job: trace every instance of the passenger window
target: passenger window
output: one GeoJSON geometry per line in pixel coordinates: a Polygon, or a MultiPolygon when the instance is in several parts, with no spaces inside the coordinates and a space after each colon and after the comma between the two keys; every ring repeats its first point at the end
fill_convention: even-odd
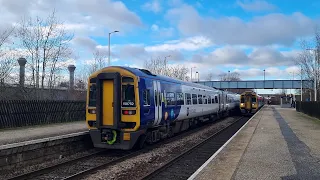
{"type": "Polygon", "coordinates": [[[208,104],[211,104],[211,96],[208,96],[208,104]]]}
{"type": "Polygon", "coordinates": [[[202,95],[198,95],[198,100],[199,104],[202,104],[202,95]]]}
{"type": "Polygon", "coordinates": [[[191,105],[191,94],[187,93],[185,93],[186,100],[186,104],[189,105],[191,105]]]}
{"type": "Polygon", "coordinates": [[[203,104],[207,104],[207,98],[204,94],[203,99],[203,104]]]}
{"type": "Polygon", "coordinates": [[[177,105],[184,105],[184,98],[183,93],[176,93],[177,97],[177,105]]]}
{"type": "Polygon", "coordinates": [[[168,92],[167,91],[166,96],[167,105],[175,105],[175,93],[172,92],[168,92]]]}
{"type": "Polygon", "coordinates": [[[192,102],[194,105],[199,103],[196,102],[198,102],[197,99],[197,95],[196,94],[192,94],[192,102]]]}
{"type": "Polygon", "coordinates": [[[150,106],[150,90],[149,89],[145,89],[143,92],[143,96],[144,106],[150,106]]]}
{"type": "Polygon", "coordinates": [[[220,103],[218,101],[218,97],[216,95],[215,97],[215,103],[220,103]]]}

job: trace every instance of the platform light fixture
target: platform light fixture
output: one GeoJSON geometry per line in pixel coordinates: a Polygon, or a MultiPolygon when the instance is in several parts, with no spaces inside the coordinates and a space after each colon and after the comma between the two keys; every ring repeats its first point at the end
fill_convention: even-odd
{"type": "Polygon", "coordinates": [[[116,33],[120,31],[115,30],[117,31],[109,32],[108,46],[108,66],[110,66],[110,38],[112,33],[116,33]]]}

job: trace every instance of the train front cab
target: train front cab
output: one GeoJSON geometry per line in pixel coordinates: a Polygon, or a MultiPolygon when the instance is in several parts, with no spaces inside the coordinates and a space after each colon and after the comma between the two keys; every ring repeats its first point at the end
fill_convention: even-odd
{"type": "Polygon", "coordinates": [[[134,74],[121,68],[113,67],[108,67],[95,73],[89,78],[88,89],[86,115],[86,121],[94,147],[112,149],[131,149],[139,139],[140,135],[144,133],[143,130],[139,130],[140,124],[140,109],[139,102],[138,79],[134,74]]]}
{"type": "Polygon", "coordinates": [[[259,103],[255,94],[251,93],[243,93],[245,94],[241,94],[240,99],[240,109],[242,114],[254,114],[259,108],[259,103]]]}

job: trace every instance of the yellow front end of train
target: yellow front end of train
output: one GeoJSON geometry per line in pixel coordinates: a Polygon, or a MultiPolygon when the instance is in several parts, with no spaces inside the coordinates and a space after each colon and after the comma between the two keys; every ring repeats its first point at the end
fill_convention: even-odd
{"type": "Polygon", "coordinates": [[[107,67],[96,72],[91,75],[88,80],[88,87],[86,109],[86,121],[94,146],[99,148],[120,149],[131,149],[134,144],[142,132],[140,132],[140,107],[139,102],[138,79],[139,78],[132,73],[120,67],[107,67]]]}
{"type": "Polygon", "coordinates": [[[256,93],[252,91],[246,91],[240,95],[240,109],[242,114],[253,114],[258,111],[258,110],[261,106],[259,105],[261,104],[258,99],[259,99],[256,93]]]}

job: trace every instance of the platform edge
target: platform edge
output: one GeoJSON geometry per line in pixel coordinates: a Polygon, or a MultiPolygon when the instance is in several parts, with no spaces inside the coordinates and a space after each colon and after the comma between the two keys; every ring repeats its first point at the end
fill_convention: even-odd
{"type": "Polygon", "coordinates": [[[207,165],[222,151],[233,139],[251,120],[265,107],[263,107],[255,113],[239,130],[222,146],[209,158],[206,162],[191,175],[188,179],[189,180],[193,180],[207,165]]]}

